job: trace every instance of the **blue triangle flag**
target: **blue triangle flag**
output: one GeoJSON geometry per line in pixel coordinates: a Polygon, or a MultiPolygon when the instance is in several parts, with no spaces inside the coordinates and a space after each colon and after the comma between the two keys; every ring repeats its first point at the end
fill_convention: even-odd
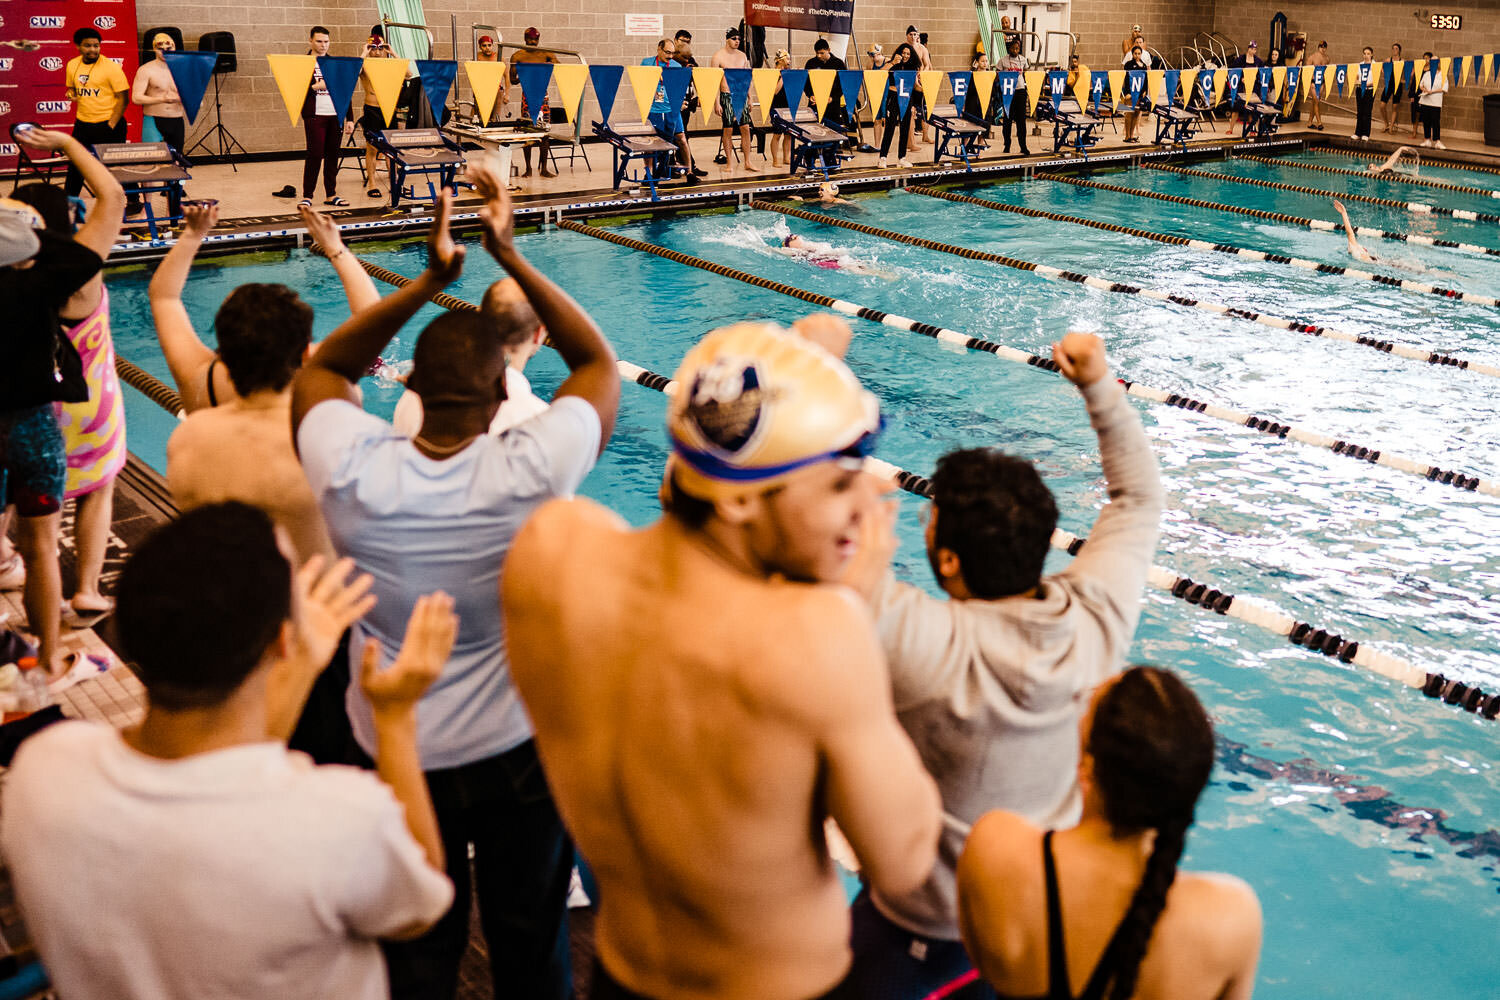
{"type": "Polygon", "coordinates": [[[1327,66],[1314,66],[1312,69],[1312,88],[1315,95],[1320,98],[1323,96],[1327,66]]]}
{"type": "Polygon", "coordinates": [[[1130,97],[1132,106],[1137,106],[1146,85],[1146,70],[1129,70],[1127,74],[1127,90],[1130,97]]]}
{"type": "Polygon", "coordinates": [[[1164,80],[1166,99],[1167,106],[1172,106],[1175,102],[1180,84],[1180,70],[1172,69],[1164,72],[1164,80]]]}
{"type": "Polygon", "coordinates": [[[968,71],[950,71],[949,77],[955,111],[961,113],[964,107],[972,79],[972,73],[968,71]]]}
{"type": "Polygon", "coordinates": [[[1052,70],[1047,73],[1047,81],[1048,93],[1055,99],[1065,96],[1067,91],[1066,82],[1067,72],[1062,70],[1052,70]]]}
{"type": "Polygon", "coordinates": [[[1263,102],[1268,101],[1272,75],[1267,67],[1265,70],[1259,73],[1257,78],[1259,99],[1263,102]]]}
{"type": "Polygon", "coordinates": [[[320,56],[316,60],[335,110],[335,116],[341,120],[347,116],[352,98],[363,64],[363,57],[352,57],[320,56]]]}
{"type": "Polygon", "coordinates": [[[1230,104],[1239,104],[1241,94],[1244,72],[1242,68],[1230,68],[1226,77],[1226,90],[1230,97],[1230,104]]]}
{"type": "Polygon", "coordinates": [[[794,114],[799,109],[807,82],[807,70],[800,70],[788,69],[782,71],[781,77],[783,85],[783,92],[786,97],[789,111],[794,114]]]}
{"type": "Polygon", "coordinates": [[[1002,71],[996,76],[1001,96],[1001,104],[1004,115],[1008,117],[1011,104],[1017,89],[1020,85],[1020,71],[1002,71]]]}
{"type": "Polygon", "coordinates": [[[662,69],[662,81],[661,85],[665,92],[669,107],[679,112],[686,97],[688,88],[692,81],[692,68],[683,66],[669,66],[662,69]]]}
{"type": "Polygon", "coordinates": [[[165,61],[184,108],[187,120],[191,122],[197,117],[208,83],[217,60],[217,52],[171,52],[165,54],[165,61]]]}
{"type": "Polygon", "coordinates": [[[1415,70],[1415,62],[1411,60],[1405,60],[1402,64],[1403,69],[1402,74],[1402,83],[1403,89],[1410,93],[1412,86],[1412,80],[1415,70]]]}
{"type": "Polygon", "coordinates": [[[748,68],[729,68],[724,70],[724,77],[728,90],[731,102],[731,112],[736,122],[742,117],[752,84],[752,70],[748,68]]]}
{"type": "Polygon", "coordinates": [[[458,65],[456,61],[446,60],[416,60],[415,64],[423,91],[435,116],[440,118],[456,75],[458,65]]]}
{"type": "MultiPolygon", "coordinates": [[[[611,117],[613,107],[624,71],[624,67],[620,65],[591,65],[589,72],[604,122],[608,123],[611,117]]],[[[731,94],[734,86],[731,82],[731,94]]]]}
{"type": "Polygon", "coordinates": [[[1369,90],[1371,86],[1372,68],[1372,64],[1358,64],[1358,89],[1361,91],[1369,90]]]}
{"type": "Polygon", "coordinates": [[[1091,71],[1090,89],[1091,99],[1094,111],[1097,114],[1101,102],[1108,82],[1108,71],[1091,71]]]}
{"type": "MultiPolygon", "coordinates": [[[[512,68],[520,84],[530,117],[533,123],[539,122],[543,103],[546,99],[548,86],[552,75],[552,65],[548,63],[526,63],[512,63],[512,68]]],[[[543,123],[550,127],[551,122],[543,123]]]]}
{"type": "Polygon", "coordinates": [[[846,70],[837,72],[838,85],[846,107],[851,116],[858,103],[858,96],[863,86],[863,70],[846,70]]]}
{"type": "Polygon", "coordinates": [[[1470,57],[1471,61],[1470,77],[1475,83],[1479,83],[1481,71],[1483,55],[1475,55],[1470,57]]]}
{"type": "Polygon", "coordinates": [[[1294,101],[1300,84],[1300,76],[1303,68],[1295,66],[1287,68],[1285,83],[1285,100],[1288,102],[1294,101]]]}
{"type": "MultiPolygon", "coordinates": [[[[917,71],[911,70],[892,71],[891,76],[896,85],[897,111],[897,118],[904,118],[910,101],[914,93],[917,79],[917,71]]],[[[783,71],[783,80],[788,75],[787,71],[783,71]]]]}

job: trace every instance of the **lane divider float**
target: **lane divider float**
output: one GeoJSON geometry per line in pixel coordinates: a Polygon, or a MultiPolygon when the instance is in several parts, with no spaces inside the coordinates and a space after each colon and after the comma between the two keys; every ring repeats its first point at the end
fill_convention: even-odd
{"type": "Polygon", "coordinates": [[[1431,294],[1457,301],[1500,308],[1500,298],[1429,285],[1414,280],[1398,278],[1338,265],[1328,264],[1281,254],[1253,250],[1232,245],[1166,234],[1028,207],[1007,204],[984,198],[959,194],[918,185],[909,185],[906,190],[912,193],[1026,216],[1079,225],[1201,251],[1228,254],[1259,262],[1266,261],[1323,273],[1341,275],[1366,280],[1418,294],[1431,294]]]}
{"type": "Polygon", "coordinates": [[[750,208],[776,212],[927,249],[1000,264],[1054,280],[1069,282],[1117,294],[1133,295],[1172,303],[1275,328],[1360,346],[1431,365],[1446,366],[1500,378],[1500,368],[1423,348],[1417,348],[1322,326],[1299,319],[1290,320],[1216,303],[1204,301],[1021,260],[994,253],[943,243],[770,202],[751,201],[750,208]]]}
{"type": "Polygon", "coordinates": [[[1280,157],[1271,157],[1249,154],[1236,154],[1235,159],[1242,159],[1279,167],[1289,167],[1340,175],[1407,183],[1443,190],[1500,199],[1500,191],[1468,186],[1425,178],[1415,177],[1394,171],[1388,171],[1378,175],[1365,171],[1334,167],[1329,165],[1296,161],[1280,157]]]}
{"type": "MultiPolygon", "coordinates": [[[[1500,168],[1485,165],[1437,158],[1429,156],[1430,150],[1423,150],[1424,157],[1431,166],[1495,174],[1500,174],[1500,168]]],[[[1387,159],[1389,154],[1370,152],[1333,147],[1321,147],[1318,151],[1364,160],[1382,162],[1387,159]]]]}
{"type": "MultiPolygon", "coordinates": [[[[783,294],[849,316],[864,319],[884,326],[927,336],[941,341],[1054,373],[1059,370],[1053,360],[1006,345],[903,317],[781,283],[605,229],[563,219],[557,225],[565,229],[783,294]]],[[[1377,464],[1458,489],[1500,497],[1500,483],[1417,461],[1257,416],[1123,379],[1119,380],[1129,395],[1207,416],[1280,439],[1289,439],[1360,461],[1377,464]]]]}
{"type": "MultiPolygon", "coordinates": [[[[1358,666],[1489,720],[1500,716],[1500,693],[1487,694],[1479,688],[1424,669],[1402,658],[1374,649],[1370,645],[1296,619],[1270,607],[1222,591],[1161,566],[1152,565],[1147,578],[1157,588],[1185,603],[1271,631],[1297,646],[1349,665],[1358,666]]],[[[865,459],[866,470],[911,494],[930,500],[933,494],[930,480],[874,457],[865,459]]],[[[679,387],[675,380],[620,359],[616,364],[623,380],[670,395],[679,387]]],[[[1088,540],[1057,528],[1051,538],[1051,546],[1075,557],[1088,540]]],[[[411,279],[355,257],[373,278],[400,287],[410,283],[411,279]]],[[[445,308],[478,313],[478,306],[442,292],[431,300],[445,308]]]]}
{"type": "MultiPolygon", "coordinates": [[[[1239,214],[1259,219],[1301,226],[1312,230],[1334,232],[1344,230],[1342,224],[1242,206],[1230,205],[1145,189],[1112,184],[1092,179],[1052,173],[1036,173],[1035,178],[1138,197],[1153,199],[1186,206],[1239,214]]],[[[1426,236],[1357,226],[1354,233],[1361,237],[1453,249],[1500,257],[1500,248],[1496,248],[1426,236]]]]}
{"type": "Polygon", "coordinates": [[[1369,195],[1343,193],[1262,179],[1236,176],[1227,173],[1153,163],[1142,163],[1143,168],[1181,175],[1329,198],[1334,198],[1399,209],[1418,215],[1439,215],[1477,222],[1500,223],[1500,214],[1477,212],[1422,203],[1408,202],[1369,195]]]}

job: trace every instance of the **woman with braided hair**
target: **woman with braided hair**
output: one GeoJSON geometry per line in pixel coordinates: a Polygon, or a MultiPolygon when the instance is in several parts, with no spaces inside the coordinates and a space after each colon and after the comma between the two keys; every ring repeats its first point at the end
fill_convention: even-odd
{"type": "Polygon", "coordinates": [[[1198,797],[1209,780],[1215,748],[1212,726],[1194,694],[1174,673],[1137,665],[1099,688],[1082,723],[1079,781],[1083,797],[1083,817],[1074,829],[1043,832],[1019,816],[995,810],[975,824],[957,868],[960,920],[964,941],[982,977],[1004,998],[1075,1000],[1242,1000],[1251,996],[1261,939],[1261,913],[1254,892],[1241,880],[1228,875],[1177,872],[1198,797]]]}

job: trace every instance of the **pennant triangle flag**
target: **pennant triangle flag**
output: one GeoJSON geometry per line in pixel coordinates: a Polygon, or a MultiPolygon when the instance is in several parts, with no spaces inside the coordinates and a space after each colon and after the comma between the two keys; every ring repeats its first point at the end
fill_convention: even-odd
{"type": "Polygon", "coordinates": [[[580,64],[559,64],[553,65],[553,78],[556,83],[566,120],[570,123],[576,121],[581,111],[581,104],[588,76],[588,66],[580,64]]]}
{"type": "Polygon", "coordinates": [[[1379,94],[1383,77],[1386,70],[1387,63],[1374,63],[1369,65],[1369,72],[1368,76],[1369,84],[1369,88],[1379,94]]]}
{"type": "Polygon", "coordinates": [[[1107,70],[1110,91],[1113,102],[1112,110],[1117,111],[1124,101],[1125,94],[1126,70],[1107,70]]]}
{"type": "Polygon", "coordinates": [[[971,85],[972,73],[968,71],[950,71],[948,75],[950,88],[956,113],[962,113],[971,85]]]}
{"type": "Polygon", "coordinates": [[[984,70],[972,72],[970,83],[971,88],[976,97],[981,113],[981,118],[988,119],[990,105],[998,73],[992,70],[984,70]]]}
{"type": "Polygon", "coordinates": [[[862,72],[865,90],[868,97],[871,109],[876,118],[884,117],[887,101],[887,90],[889,71],[883,70],[868,70],[862,72]]]}
{"type": "Polygon", "coordinates": [[[691,67],[681,66],[670,66],[662,69],[662,80],[661,87],[669,107],[674,110],[680,110],[686,98],[687,92],[692,82],[693,75],[691,67]]]}
{"type": "Polygon", "coordinates": [[[1327,66],[1316,66],[1312,67],[1311,88],[1313,94],[1320,99],[1325,96],[1325,86],[1327,66]]]}
{"type": "Polygon", "coordinates": [[[354,91],[357,84],[364,61],[363,57],[316,56],[317,64],[335,108],[335,117],[342,121],[347,115],[354,91]]]}
{"type": "Polygon", "coordinates": [[[362,71],[364,80],[381,111],[384,123],[389,128],[395,114],[410,65],[409,60],[402,58],[367,59],[362,71]]]}
{"type": "Polygon", "coordinates": [[[1088,107],[1092,78],[1088,67],[1080,62],[1073,90],[1073,94],[1079,105],[1081,110],[1088,107]]]}
{"type": "MultiPolygon", "coordinates": [[[[500,62],[478,61],[465,61],[464,67],[474,98],[475,105],[482,123],[489,121],[507,71],[507,64],[500,62]]],[[[394,111],[401,84],[400,78],[395,80],[395,93],[391,96],[389,110],[382,89],[388,85],[388,80],[393,74],[386,72],[377,73],[372,70],[384,70],[383,63],[394,63],[398,60],[371,60],[366,69],[366,77],[371,82],[388,125],[394,111]]]]}
{"type": "Polygon", "coordinates": [[[1476,83],[1485,83],[1492,77],[1494,70],[1495,56],[1492,54],[1482,54],[1484,55],[1475,57],[1479,62],[1478,70],[1476,72],[1476,83]]]}
{"type": "Polygon", "coordinates": [[[943,78],[943,72],[936,70],[925,70],[918,73],[918,78],[921,86],[921,90],[927,111],[930,116],[940,94],[943,78]]]}
{"type": "Polygon", "coordinates": [[[1002,104],[1001,109],[1004,116],[1009,117],[1011,105],[1017,88],[1020,84],[1020,73],[1016,71],[1000,71],[997,78],[999,83],[1002,104]]]}
{"type": "Polygon", "coordinates": [[[624,71],[624,67],[617,65],[591,65],[588,70],[602,116],[606,123],[610,120],[624,71]]]}
{"type": "Polygon", "coordinates": [[[812,91],[814,106],[820,121],[823,117],[831,100],[832,88],[837,78],[837,71],[832,69],[814,69],[807,72],[812,91]]]}
{"type": "MultiPolygon", "coordinates": [[[[723,79],[723,69],[719,67],[692,67],[692,77],[694,86],[700,98],[699,107],[704,126],[709,126],[711,113],[719,109],[719,96],[723,79]]],[[[725,127],[731,126],[733,122],[727,121],[723,123],[725,127]]]]}
{"type": "Polygon", "coordinates": [[[1470,74],[1472,61],[1470,57],[1458,57],[1456,61],[1457,65],[1456,70],[1458,77],[1457,82],[1460,87],[1466,85],[1470,74]]]}
{"type": "Polygon", "coordinates": [[[1436,60],[1437,66],[1437,71],[1440,76],[1451,81],[1455,79],[1452,73],[1453,65],[1454,60],[1450,57],[1443,57],[1436,60]]]}
{"type": "Polygon", "coordinates": [[[1301,71],[1302,67],[1287,67],[1285,72],[1286,102],[1289,104],[1295,101],[1300,82],[1301,71]]]}
{"type": "Polygon", "coordinates": [[[1481,76],[1482,60],[1482,56],[1475,55],[1470,58],[1470,72],[1476,84],[1482,82],[1481,76]]]}
{"type": "Polygon", "coordinates": [[[1149,89],[1146,95],[1150,100],[1156,101],[1163,92],[1165,76],[1165,70],[1147,70],[1146,75],[1149,89]]]}
{"type": "Polygon", "coordinates": [[[653,62],[643,66],[630,65],[623,68],[628,75],[637,105],[640,120],[644,122],[648,120],[649,114],[656,97],[656,92],[661,79],[661,67],[653,62]]]}
{"type": "Polygon", "coordinates": [[[1351,76],[1348,64],[1337,64],[1329,67],[1331,83],[1326,84],[1331,96],[1347,96],[1346,89],[1349,85],[1351,76]]]}
{"type": "Polygon", "coordinates": [[[731,102],[731,112],[737,122],[743,115],[752,83],[752,71],[747,68],[730,68],[723,71],[731,102]]]}
{"type": "MultiPolygon", "coordinates": [[[[752,80],[757,99],[757,103],[761,124],[765,126],[769,121],[771,104],[775,96],[777,84],[780,78],[780,71],[773,68],[756,68],[752,71],[752,80]]],[[[726,73],[727,79],[730,74],[726,73]]]]}
{"type": "Polygon", "coordinates": [[[1404,60],[1401,79],[1403,89],[1410,94],[1412,88],[1416,62],[1415,60],[1404,60]]]}
{"type": "Polygon", "coordinates": [[[1246,74],[1243,68],[1231,68],[1226,71],[1226,89],[1231,105],[1248,99],[1249,93],[1249,88],[1244,86],[1244,78],[1246,74]]]}
{"type": "Polygon", "coordinates": [[[1198,69],[1183,69],[1180,76],[1180,91],[1182,95],[1184,107],[1191,104],[1194,93],[1194,89],[1199,73],[1198,69]]]}
{"type": "MultiPolygon", "coordinates": [[[[864,83],[864,75],[862,70],[845,70],[836,71],[842,97],[846,108],[851,116],[858,104],[859,93],[864,83]]],[[[874,105],[873,99],[870,105],[874,105]]]]}
{"type": "Polygon", "coordinates": [[[1025,87],[1028,95],[1028,112],[1033,115],[1041,95],[1041,90],[1046,75],[1045,71],[1037,70],[1029,70],[1024,72],[1025,87]]]}
{"type": "Polygon", "coordinates": [[[1225,69],[1221,68],[1215,70],[1212,75],[1212,103],[1216,106],[1222,102],[1224,92],[1229,75],[1229,71],[1225,69]]]}
{"type": "Polygon", "coordinates": [[[1164,94],[1167,106],[1174,104],[1180,83],[1181,74],[1179,70],[1163,70],[1162,80],[1163,86],[1162,90],[1153,89],[1154,94],[1164,94]]]}
{"type": "Polygon", "coordinates": [[[904,119],[906,114],[909,103],[915,91],[919,71],[907,70],[900,70],[890,73],[895,82],[897,106],[897,119],[904,119]]]}
{"type": "Polygon", "coordinates": [[[553,70],[553,63],[544,63],[526,62],[513,64],[512,68],[521,87],[528,114],[533,124],[542,124],[546,127],[550,127],[550,122],[540,123],[543,103],[547,101],[547,93],[553,70]]]}
{"type": "Polygon", "coordinates": [[[1091,71],[1089,75],[1090,85],[1090,98],[1093,108],[1093,112],[1097,114],[1107,86],[1109,74],[1105,71],[1091,71]]]}
{"type": "Polygon", "coordinates": [[[787,99],[788,108],[790,113],[795,113],[801,105],[807,90],[808,70],[789,69],[781,71],[783,91],[787,99]]]}
{"type": "Polygon", "coordinates": [[[174,52],[164,53],[165,62],[184,109],[187,120],[191,122],[196,118],[210,78],[217,61],[217,52],[174,52]]]}
{"type": "Polygon", "coordinates": [[[1067,88],[1066,82],[1067,72],[1062,70],[1047,71],[1046,80],[1047,93],[1054,103],[1058,101],[1066,94],[1067,88]]]}
{"type": "Polygon", "coordinates": [[[457,62],[449,60],[416,60],[415,64],[423,92],[436,116],[440,117],[457,73],[457,62]]]}
{"type": "Polygon", "coordinates": [[[1250,103],[1256,92],[1258,79],[1261,74],[1259,67],[1246,67],[1243,76],[1243,99],[1246,104],[1250,103]]]}
{"type": "Polygon", "coordinates": [[[310,55],[267,55],[272,74],[293,125],[298,122],[303,104],[316,66],[316,58],[310,55]]]}

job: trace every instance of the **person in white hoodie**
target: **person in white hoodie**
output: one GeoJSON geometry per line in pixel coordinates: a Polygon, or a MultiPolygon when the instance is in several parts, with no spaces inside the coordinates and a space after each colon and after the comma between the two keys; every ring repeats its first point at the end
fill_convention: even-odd
{"type": "Polygon", "coordinates": [[[1420,118],[1424,133],[1423,147],[1446,148],[1441,141],[1440,122],[1443,98],[1448,89],[1448,80],[1435,63],[1431,52],[1424,52],[1421,64],[1423,70],[1418,83],[1418,101],[1420,118]]]}
{"type": "Polygon", "coordinates": [[[1004,808],[1047,830],[1076,824],[1082,805],[1076,782],[1078,725],[1090,690],[1122,669],[1138,617],[1164,499],[1156,459],[1138,416],[1108,368],[1102,340],[1090,334],[1069,333],[1052,352],[1062,374],[1080,388],[1097,440],[1109,497],[1086,543],[1061,573],[1041,575],[1057,519],[1056,502],[1031,463],[990,448],[955,451],[939,460],[926,527],[927,556],[947,600],[935,599],[916,587],[896,581],[888,566],[894,547],[890,516],[869,518],[859,560],[845,579],[868,597],[889,664],[897,715],[941,790],[945,821],[937,863],[923,887],[901,896],[864,892],[853,906],[854,979],[864,997],[919,998],[973,976],[960,936],[954,872],[970,826],[989,809],[1004,808]]]}

